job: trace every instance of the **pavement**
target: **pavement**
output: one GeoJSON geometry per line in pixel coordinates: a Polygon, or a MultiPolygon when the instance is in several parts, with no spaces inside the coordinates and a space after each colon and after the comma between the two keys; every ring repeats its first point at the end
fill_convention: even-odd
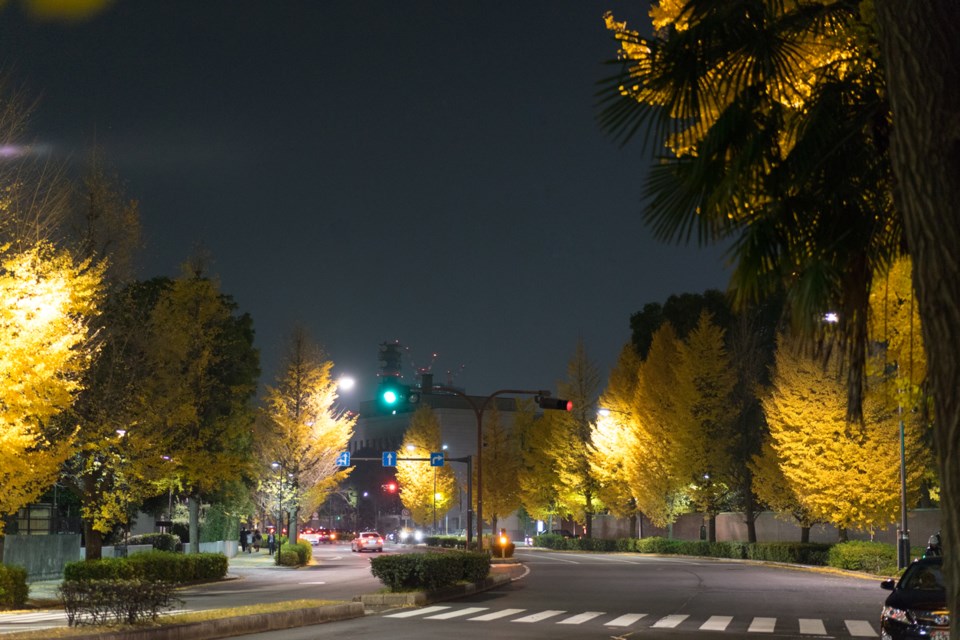
{"type": "MultiPolygon", "coordinates": [[[[492,588],[524,575],[528,569],[515,560],[502,561],[494,558],[489,579],[472,585],[458,585],[435,593],[375,594],[355,596],[354,601],[296,610],[239,616],[201,622],[105,633],[71,636],[71,640],[105,639],[116,640],[200,640],[304,626],[359,617],[388,607],[421,605],[425,603],[453,599],[467,594],[492,588]]],[[[65,626],[66,619],[57,595],[61,579],[29,582],[28,606],[32,612],[0,613],[0,638],[7,633],[65,626]]],[[[240,578],[232,570],[243,569],[244,573],[255,572],[291,571],[290,567],[275,566],[274,559],[264,549],[259,553],[241,553],[231,558],[226,580],[240,578]]]]}

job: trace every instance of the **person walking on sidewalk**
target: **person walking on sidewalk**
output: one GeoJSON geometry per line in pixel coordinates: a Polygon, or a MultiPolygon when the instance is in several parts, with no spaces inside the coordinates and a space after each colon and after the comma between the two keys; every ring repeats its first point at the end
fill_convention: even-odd
{"type": "Polygon", "coordinates": [[[271,556],[274,554],[276,546],[276,538],[275,533],[271,530],[268,534],[267,538],[267,542],[269,553],[271,556]]]}
{"type": "Polygon", "coordinates": [[[247,548],[247,539],[248,533],[246,527],[242,526],[240,530],[239,537],[239,541],[241,552],[246,552],[247,548]]]}

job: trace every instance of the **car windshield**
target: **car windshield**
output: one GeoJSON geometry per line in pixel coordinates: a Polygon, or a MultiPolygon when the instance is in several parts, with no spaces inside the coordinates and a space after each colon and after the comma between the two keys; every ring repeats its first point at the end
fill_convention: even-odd
{"type": "Polygon", "coordinates": [[[907,590],[941,590],[945,589],[945,585],[942,574],[941,567],[933,565],[915,565],[906,573],[901,581],[900,588],[907,590]]]}
{"type": "Polygon", "coordinates": [[[379,538],[379,534],[375,533],[364,533],[363,532],[362,537],[367,538],[379,538]]]}

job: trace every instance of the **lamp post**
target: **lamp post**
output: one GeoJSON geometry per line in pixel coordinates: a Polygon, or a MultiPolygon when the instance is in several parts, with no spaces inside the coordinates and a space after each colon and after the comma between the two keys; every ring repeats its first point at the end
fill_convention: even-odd
{"type": "MultiPolygon", "coordinates": [[[[440,385],[433,386],[433,374],[423,374],[421,381],[422,393],[429,394],[435,390],[454,395],[464,399],[472,409],[476,418],[477,432],[476,477],[477,507],[476,511],[477,517],[476,526],[478,546],[483,549],[482,476],[482,422],[483,414],[488,405],[498,396],[507,394],[518,395],[531,395],[549,398],[550,390],[525,390],[503,389],[496,391],[485,398],[479,404],[470,396],[457,389],[440,385]]],[[[472,497],[468,495],[468,511],[467,544],[468,550],[471,542],[470,538],[472,507],[472,497]]],[[[556,400],[557,404],[561,402],[567,405],[569,411],[569,402],[556,400]]]]}
{"type": "Polygon", "coordinates": [[[282,534],[283,515],[282,506],[282,486],[283,468],[281,463],[277,462],[271,463],[271,467],[278,472],[278,516],[275,535],[277,548],[276,557],[275,555],[276,564],[280,565],[280,538],[282,534]]]}

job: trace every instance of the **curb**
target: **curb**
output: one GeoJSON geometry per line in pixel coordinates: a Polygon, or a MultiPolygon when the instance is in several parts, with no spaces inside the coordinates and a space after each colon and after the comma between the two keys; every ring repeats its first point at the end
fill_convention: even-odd
{"type": "Polygon", "coordinates": [[[281,630],[361,617],[365,615],[363,605],[358,602],[347,603],[279,612],[255,614],[158,627],[125,630],[113,632],[93,632],[89,635],[70,636],[70,640],[213,640],[247,634],[281,630]]]}
{"type": "Polygon", "coordinates": [[[395,607],[409,607],[422,606],[430,603],[457,598],[491,589],[511,581],[510,576],[504,575],[489,576],[481,582],[455,585],[434,591],[426,592],[388,593],[366,594],[358,597],[363,607],[375,611],[395,607]]]}

